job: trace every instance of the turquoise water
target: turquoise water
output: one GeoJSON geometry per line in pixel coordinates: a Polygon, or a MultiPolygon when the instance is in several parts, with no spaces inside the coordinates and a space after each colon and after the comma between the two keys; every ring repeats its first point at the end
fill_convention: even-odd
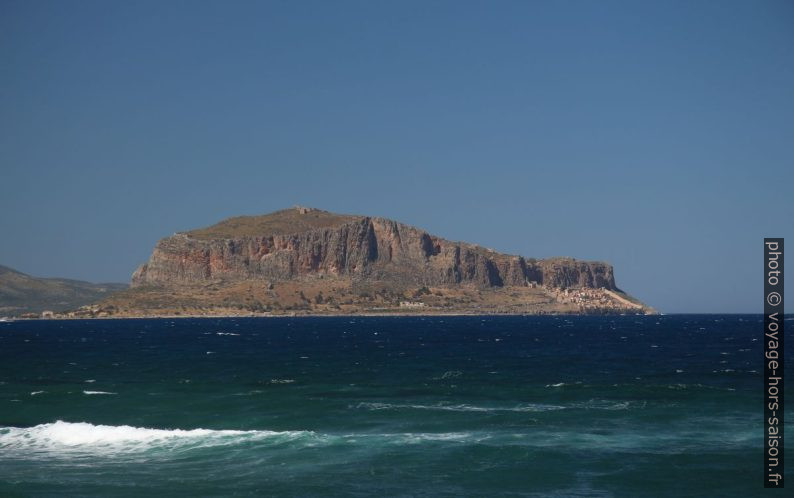
{"type": "Polygon", "coordinates": [[[748,496],[761,495],[762,419],[761,355],[762,319],[761,315],[678,315],[639,317],[414,317],[36,321],[0,323],[0,496],[264,495],[287,496],[748,496]]]}

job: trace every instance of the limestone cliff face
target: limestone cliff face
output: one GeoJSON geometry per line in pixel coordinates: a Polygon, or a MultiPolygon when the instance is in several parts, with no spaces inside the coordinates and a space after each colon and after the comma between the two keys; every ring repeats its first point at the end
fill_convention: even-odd
{"type": "Polygon", "coordinates": [[[287,281],[310,275],[330,275],[390,282],[398,286],[445,286],[468,284],[481,287],[526,286],[533,282],[550,287],[567,288],[575,287],[616,289],[612,267],[606,263],[557,258],[538,261],[499,253],[471,244],[449,241],[429,234],[423,230],[383,218],[339,215],[305,208],[297,208],[259,217],[230,219],[210,228],[172,235],[158,242],[149,261],[133,273],[132,282],[133,287],[149,285],[174,286],[220,280],[228,281],[251,280],[287,281]]]}

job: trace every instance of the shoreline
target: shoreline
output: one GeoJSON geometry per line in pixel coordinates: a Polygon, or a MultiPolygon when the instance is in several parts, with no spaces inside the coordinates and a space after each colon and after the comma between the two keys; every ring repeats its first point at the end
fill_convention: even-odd
{"type": "Polygon", "coordinates": [[[459,312],[390,313],[386,312],[380,313],[375,312],[371,313],[363,312],[362,313],[330,314],[315,313],[307,314],[230,314],[208,315],[174,315],[162,314],[131,316],[91,316],[77,317],[73,316],[33,317],[9,317],[0,323],[8,323],[20,321],[108,320],[133,319],[219,319],[242,318],[334,318],[377,317],[405,317],[409,318],[424,317],[440,317],[447,316],[454,317],[469,316],[474,317],[563,316],[583,317],[588,316],[662,316],[666,314],[657,312],[649,313],[573,313],[559,312],[537,313],[493,313],[459,312]]]}

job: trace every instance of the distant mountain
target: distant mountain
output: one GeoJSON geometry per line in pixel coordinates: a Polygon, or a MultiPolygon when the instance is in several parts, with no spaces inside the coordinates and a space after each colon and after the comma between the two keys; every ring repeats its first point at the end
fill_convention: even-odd
{"type": "Polygon", "coordinates": [[[58,312],[73,309],[102,300],[114,292],[128,288],[128,284],[112,283],[98,284],[75,280],[54,278],[36,278],[7,267],[0,265],[0,316],[17,316],[27,313],[39,313],[46,310],[58,312]]]}
{"type": "Polygon", "coordinates": [[[210,227],[177,233],[158,242],[149,261],[133,273],[131,288],[101,302],[97,308],[86,311],[89,316],[276,314],[436,313],[644,313],[654,311],[617,288],[611,264],[562,258],[537,259],[500,253],[474,244],[450,241],[411,226],[380,217],[337,214],[311,208],[297,207],[263,215],[230,218],[210,227]]]}

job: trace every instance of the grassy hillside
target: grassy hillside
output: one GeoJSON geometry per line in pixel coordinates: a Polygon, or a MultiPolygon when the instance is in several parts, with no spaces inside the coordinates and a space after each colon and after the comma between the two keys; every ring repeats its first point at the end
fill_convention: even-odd
{"type": "Polygon", "coordinates": [[[0,316],[15,316],[27,313],[38,313],[45,310],[56,311],[68,310],[99,301],[105,298],[114,292],[127,288],[127,284],[97,284],[75,280],[52,278],[36,278],[0,265],[0,316]]]}
{"type": "Polygon", "coordinates": [[[314,229],[341,225],[362,218],[358,216],[342,215],[309,208],[302,212],[294,208],[259,216],[242,216],[230,218],[209,227],[186,232],[189,236],[199,239],[235,238],[247,236],[278,235],[292,234],[314,229]]]}

